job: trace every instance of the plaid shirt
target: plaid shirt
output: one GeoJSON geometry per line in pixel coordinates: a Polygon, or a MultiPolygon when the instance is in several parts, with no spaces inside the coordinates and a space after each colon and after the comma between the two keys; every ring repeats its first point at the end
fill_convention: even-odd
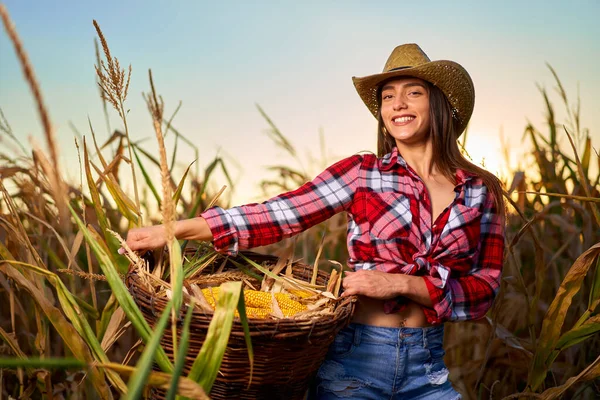
{"type": "MultiPolygon", "coordinates": [[[[250,204],[225,210],[219,207],[214,207],[202,213],[214,235],[214,246],[219,251],[234,254],[240,249],[271,244],[299,233],[345,210],[348,217],[347,243],[349,254],[348,265],[354,269],[375,269],[387,272],[423,276],[434,308],[422,307],[428,322],[434,324],[450,321],[477,319],[485,315],[499,289],[504,247],[504,221],[496,211],[492,197],[480,178],[463,170],[456,170],[455,200],[433,222],[429,195],[424,183],[395,149],[381,159],[372,154],[353,155],[330,166],[313,180],[293,191],[285,193],[259,204],[250,204]]],[[[405,306],[406,298],[400,297],[384,303],[385,312],[401,311],[405,306]]]]}

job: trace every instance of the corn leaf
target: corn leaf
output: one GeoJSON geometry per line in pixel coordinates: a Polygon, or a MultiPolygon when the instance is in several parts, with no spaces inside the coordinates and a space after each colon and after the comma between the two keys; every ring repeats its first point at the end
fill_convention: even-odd
{"type": "MultiPolygon", "coordinates": [[[[86,240],[96,255],[97,259],[102,270],[112,291],[120,305],[145,343],[147,343],[151,336],[151,330],[117,272],[116,268],[105,251],[99,243],[92,235],[75,212],[69,205],[73,217],[79,228],[84,234],[86,240]]],[[[158,348],[157,363],[164,372],[172,372],[172,365],[162,348],[158,348]]]]}
{"type": "Polygon", "coordinates": [[[196,358],[189,373],[188,378],[200,384],[207,393],[209,393],[216,378],[226,349],[233,323],[234,315],[239,302],[242,291],[242,282],[227,282],[221,285],[217,305],[208,329],[207,335],[201,349],[196,358]]]}
{"type": "Polygon", "coordinates": [[[567,390],[576,383],[580,381],[590,381],[596,379],[600,376],[600,355],[593,362],[584,369],[581,373],[576,376],[570,378],[562,385],[545,390],[542,394],[535,394],[535,397],[544,400],[552,400],[561,398],[565,391],[567,390]]]}
{"type": "Polygon", "coordinates": [[[172,314],[172,325],[173,347],[175,353],[177,348],[176,326],[180,311],[183,297],[183,274],[181,249],[176,238],[174,238],[169,246],[170,263],[171,281],[173,307],[172,314]]]}
{"type": "Polygon", "coordinates": [[[110,193],[119,211],[134,225],[138,225],[138,216],[139,212],[135,204],[125,193],[121,188],[112,174],[113,173],[105,174],[92,163],[90,164],[92,165],[110,193]]]}
{"type": "Polygon", "coordinates": [[[562,327],[573,298],[579,291],[583,281],[590,267],[600,252],[600,243],[597,243],[581,255],[570,268],[562,282],[559,289],[546,314],[542,323],[542,326],[528,381],[528,385],[534,391],[538,389],[544,380],[548,370],[555,357],[553,353],[555,349],[561,333],[562,327]]]}
{"type": "Polygon", "coordinates": [[[250,373],[248,382],[248,386],[250,386],[253,377],[254,357],[253,349],[251,341],[251,337],[249,329],[248,319],[246,311],[244,296],[241,295],[237,307],[243,329],[244,333],[245,340],[247,348],[250,367],[250,373]]]}
{"type": "Polygon", "coordinates": [[[100,323],[97,328],[97,337],[99,341],[102,341],[107,328],[110,321],[114,312],[119,306],[119,304],[114,295],[115,294],[111,294],[104,308],[100,319],[100,323]]]}
{"type": "Polygon", "coordinates": [[[233,182],[221,158],[217,156],[205,170],[204,179],[202,183],[200,191],[196,195],[196,199],[194,204],[188,214],[188,218],[195,217],[204,196],[210,177],[217,166],[220,165],[221,169],[230,185],[233,186],[233,182]]]}
{"type": "Polygon", "coordinates": [[[150,189],[160,209],[161,205],[161,199],[154,185],[152,180],[149,175],[140,159],[135,146],[131,146],[133,151],[133,153],[139,166],[143,176],[146,183],[150,189]]]}
{"type": "MultiPolygon", "coordinates": [[[[12,267],[7,263],[0,263],[0,270],[18,285],[29,293],[40,309],[46,316],[59,335],[60,335],[69,349],[76,358],[88,364],[92,364],[93,358],[87,345],[79,335],[71,323],[69,323],[58,308],[54,307],[42,291],[37,288],[30,280],[26,278],[16,269],[12,267]]],[[[105,374],[94,366],[89,371],[89,376],[94,387],[102,398],[112,398],[110,391],[105,379],[105,374]]],[[[10,254],[1,242],[0,249],[6,261],[17,262],[12,258],[6,258],[10,254]]]]}
{"type": "Polygon", "coordinates": [[[580,326],[576,328],[570,330],[564,333],[556,343],[556,349],[560,351],[572,346],[594,335],[600,331],[600,314],[590,318],[580,326]]]}
{"type": "Polygon", "coordinates": [[[587,136],[585,143],[584,153],[583,153],[581,161],[581,165],[585,176],[587,177],[588,175],[591,156],[592,151],[591,138],[590,136],[587,136]]]}
{"type": "Polygon", "coordinates": [[[594,312],[600,303],[600,256],[597,260],[595,270],[594,278],[592,282],[592,287],[590,291],[590,295],[588,303],[588,309],[587,311],[591,313],[594,312]]]}
{"type": "Polygon", "coordinates": [[[563,198],[582,201],[585,202],[596,203],[600,203],[600,198],[583,196],[565,194],[557,193],[537,192],[535,191],[526,191],[522,193],[529,194],[533,194],[545,196],[563,198]]]}
{"type": "Polygon", "coordinates": [[[153,363],[154,362],[155,354],[160,347],[160,341],[163,335],[166,326],[168,322],[172,306],[172,301],[169,301],[166,306],[150,338],[146,344],[145,348],[136,366],[135,371],[129,380],[126,394],[123,398],[127,400],[137,399],[140,398],[153,363]]]}
{"type": "MultiPolygon", "coordinates": [[[[84,167],[89,188],[92,202],[94,207],[99,224],[103,232],[110,228],[106,214],[102,206],[101,199],[90,169],[90,162],[86,142],[84,137],[83,145],[84,151],[84,167]]],[[[116,242],[115,238],[107,234],[106,233],[105,237],[108,243],[110,237],[116,242]]]]}
{"type": "Polygon", "coordinates": [[[106,244],[110,250],[107,254],[113,263],[114,264],[118,265],[118,270],[122,272],[126,271],[127,267],[127,261],[124,257],[117,261],[113,256],[121,246],[117,239],[109,233],[110,226],[101,202],[100,195],[95,182],[91,173],[90,164],[86,143],[84,138],[84,167],[89,190],[93,206],[100,228],[103,233],[106,244]]]}
{"type": "MultiPolygon", "coordinates": [[[[196,400],[209,400],[209,398],[201,387],[195,382],[185,377],[180,377],[178,383],[178,394],[196,400]]],[[[171,386],[172,376],[170,373],[151,371],[148,376],[146,384],[147,386],[158,387],[163,389],[167,389],[171,386]]],[[[114,363],[98,364],[98,366],[102,368],[114,370],[123,375],[132,375],[136,369],[130,366],[114,363]]]]}
{"type": "MultiPolygon", "coordinates": [[[[577,166],[577,170],[580,180],[582,186],[587,197],[592,197],[587,176],[584,172],[583,168],[578,155],[577,150],[574,143],[572,138],[565,126],[564,130],[566,133],[573,150],[577,166]]],[[[596,204],[591,202],[590,207],[598,225],[600,225],[600,213],[596,204]]]]}
{"type": "Polygon", "coordinates": [[[35,358],[0,358],[0,368],[12,368],[10,369],[23,368],[48,369],[80,369],[88,367],[86,363],[74,358],[47,358],[43,359],[35,358]]]}
{"type": "Polygon", "coordinates": [[[182,374],[189,345],[191,316],[192,317],[194,306],[193,302],[188,307],[184,321],[181,337],[177,354],[175,360],[174,368],[172,376],[171,386],[170,386],[166,396],[166,400],[172,400],[175,398],[177,391],[177,386],[179,379],[182,374]]]}
{"type": "Polygon", "coordinates": [[[273,273],[269,270],[260,265],[252,260],[248,258],[243,254],[240,254],[242,258],[252,266],[267,276],[275,280],[276,281],[282,281],[283,279],[279,276],[273,273]]]}
{"type": "Polygon", "coordinates": [[[175,205],[176,206],[179,200],[185,181],[186,178],[191,167],[195,162],[195,159],[187,168],[177,187],[176,191],[173,196],[173,200],[175,205]]]}
{"type": "MultiPolygon", "coordinates": [[[[54,287],[63,311],[79,334],[85,341],[89,347],[95,359],[100,362],[109,362],[108,358],[97,339],[94,333],[77,302],[77,301],[57,275],[45,269],[25,263],[16,261],[8,261],[12,264],[17,264],[26,268],[35,273],[45,277],[54,287]]],[[[111,382],[120,392],[124,392],[126,389],[125,385],[121,378],[112,371],[107,374],[111,382]]]]}

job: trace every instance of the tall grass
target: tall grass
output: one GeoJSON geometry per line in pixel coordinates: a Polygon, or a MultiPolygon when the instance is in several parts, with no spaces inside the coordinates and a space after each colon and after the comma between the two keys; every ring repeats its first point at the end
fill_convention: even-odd
{"type": "MultiPolygon", "coordinates": [[[[168,169],[162,130],[162,109],[151,80],[153,104],[149,104],[161,155],[160,163],[153,159],[149,152],[130,141],[124,106],[131,73],[126,75],[110,52],[107,42],[98,24],[94,21],[106,58],[96,68],[103,98],[114,106],[125,128],[125,135],[117,131],[100,146],[90,123],[90,129],[95,155],[88,150],[88,140],[83,139],[82,181],[78,186],[61,181],[62,174],[48,112],[43,105],[41,93],[25,51],[4,7],[0,5],[0,13],[38,105],[51,155],[49,160],[43,151],[35,147],[30,154],[11,129],[7,121],[3,120],[0,130],[24,152],[18,157],[2,150],[0,172],[0,236],[0,274],[1,296],[9,306],[1,309],[0,335],[8,353],[18,358],[0,359],[1,396],[25,398],[54,393],[68,397],[95,393],[104,400],[116,397],[139,398],[146,385],[168,388],[171,398],[177,394],[195,398],[206,398],[212,384],[205,376],[181,377],[182,368],[174,369],[186,355],[175,352],[169,356],[158,344],[166,326],[166,319],[161,319],[155,328],[150,327],[123,282],[123,276],[132,268],[144,271],[144,261],[131,252],[127,258],[116,255],[122,243],[114,230],[140,225],[143,207],[134,184],[134,202],[120,186],[119,169],[122,162],[131,165],[131,178],[135,180],[135,160],[143,172],[148,185],[157,193],[140,157],[145,157],[161,169],[164,195],[160,202],[163,222],[174,221],[177,202],[201,209],[207,195],[204,182],[186,171],[178,186],[168,169]],[[186,177],[192,179],[199,190],[187,197],[182,190],[186,177]],[[146,347],[134,369],[130,364],[135,362],[138,337],[146,347]],[[115,139],[118,143],[117,150],[107,159],[102,151],[115,139]],[[155,362],[163,372],[151,372],[150,368],[155,362]],[[74,357],[78,362],[65,362],[64,357],[74,357]],[[56,377],[54,370],[69,369],[56,377]],[[123,155],[125,147],[129,152],[129,159],[123,155]],[[83,175],[88,186],[83,190],[83,175]]],[[[175,332],[182,303],[181,256],[177,259],[179,244],[171,240],[169,251],[174,270],[170,275],[173,314],[168,313],[171,329],[175,332]]],[[[197,364],[210,374],[216,374],[227,340],[227,335],[219,338],[218,346],[207,346],[197,358],[197,364]]],[[[219,304],[217,312],[232,319],[239,301],[241,289],[232,288],[233,300],[219,304]]],[[[208,165],[204,175],[208,177],[220,160],[216,159],[208,165]]],[[[146,214],[150,214],[149,202],[145,201],[146,214]]]]}
{"type": "MultiPolygon", "coordinates": [[[[4,115],[0,113],[0,134],[6,144],[0,151],[0,303],[0,397],[40,397],[50,392],[72,399],[94,393],[103,398],[143,396],[146,385],[161,387],[172,397],[206,398],[217,372],[227,336],[211,336],[188,377],[183,377],[181,363],[189,338],[189,315],[171,355],[158,345],[164,330],[171,329],[175,338],[176,322],[182,319],[182,279],[180,245],[169,232],[170,271],[164,271],[172,292],[171,307],[154,328],[147,324],[122,281],[130,268],[145,269],[145,260],[130,252],[127,258],[116,255],[121,244],[117,235],[130,227],[194,216],[218,196],[210,185],[218,168],[232,185],[224,160],[217,156],[200,167],[198,146],[175,128],[174,118],[179,106],[165,119],[165,107],[150,75],[150,93],[145,96],[159,149],[159,157],[134,140],[124,112],[129,82],[138,76],[120,66],[98,24],[94,21],[105,59],[97,52],[97,79],[103,100],[115,110],[121,123],[102,142],[90,123],[88,135],[79,144],[81,171],[81,182],[64,182],[50,116],[24,48],[5,8],[0,5],[0,14],[35,99],[49,154],[20,142],[4,115]],[[197,153],[181,173],[175,165],[178,142],[190,147],[197,153]],[[163,140],[168,133],[174,135],[175,144],[170,155],[163,140]],[[120,182],[134,181],[133,193],[127,193],[120,182]],[[161,188],[155,186],[155,171],[161,171],[161,188]],[[163,372],[150,370],[155,363],[163,372]]],[[[506,255],[501,291],[493,308],[484,320],[446,325],[446,360],[456,387],[469,399],[532,398],[594,398],[599,395],[600,355],[600,261],[600,221],[598,205],[600,174],[592,175],[592,163],[600,163],[588,132],[580,126],[579,100],[573,107],[554,69],[560,101],[567,111],[567,122],[559,124],[548,92],[539,87],[547,112],[547,126],[540,130],[529,123],[523,134],[530,146],[530,164],[506,183],[509,206],[506,255]]],[[[294,252],[296,257],[330,270],[333,261],[346,263],[346,215],[340,214],[294,238],[262,250],[271,253],[294,252]]],[[[296,164],[268,168],[276,176],[261,183],[265,196],[294,188],[308,180],[330,161],[326,155],[304,162],[267,114],[259,107],[275,143],[288,152],[296,164]]],[[[239,288],[230,286],[214,322],[229,324],[240,301],[239,288]]]]}

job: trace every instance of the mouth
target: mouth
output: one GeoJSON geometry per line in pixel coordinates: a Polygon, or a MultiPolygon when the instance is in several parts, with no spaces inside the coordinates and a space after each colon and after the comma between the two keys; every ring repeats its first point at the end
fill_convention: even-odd
{"type": "Polygon", "coordinates": [[[413,120],[417,118],[413,115],[400,115],[402,116],[397,116],[392,119],[392,122],[397,125],[404,125],[409,123],[413,121],[413,120]]]}

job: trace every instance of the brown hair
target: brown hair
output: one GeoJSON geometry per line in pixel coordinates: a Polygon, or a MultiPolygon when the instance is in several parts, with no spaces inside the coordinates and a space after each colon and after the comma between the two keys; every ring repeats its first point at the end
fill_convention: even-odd
{"type": "MultiPolygon", "coordinates": [[[[479,176],[494,198],[497,213],[504,215],[505,211],[502,184],[495,175],[467,160],[460,151],[457,140],[459,133],[457,129],[458,121],[453,117],[452,108],[443,92],[437,87],[426,81],[429,92],[430,116],[430,133],[435,156],[434,163],[444,176],[455,183],[455,170],[461,169],[479,176]]],[[[391,152],[396,145],[394,138],[386,132],[380,111],[378,117],[377,144],[377,156],[381,157],[391,152]]],[[[380,107],[381,95],[379,92],[377,97],[380,107]]]]}

